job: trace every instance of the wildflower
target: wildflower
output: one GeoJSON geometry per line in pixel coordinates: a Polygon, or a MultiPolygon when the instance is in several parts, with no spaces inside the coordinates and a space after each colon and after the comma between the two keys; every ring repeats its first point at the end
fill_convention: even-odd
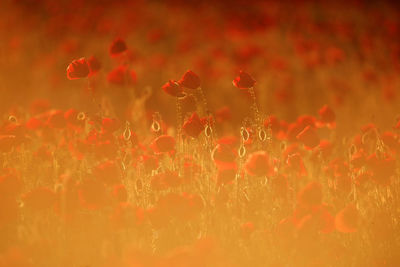
{"type": "Polygon", "coordinates": [[[155,153],[161,153],[170,152],[174,150],[175,146],[175,140],[172,136],[166,135],[162,135],[153,140],[153,141],[150,146],[152,146],[151,147],[155,153]]]}
{"type": "Polygon", "coordinates": [[[178,97],[182,97],[185,96],[185,95],[182,88],[180,84],[173,80],[170,80],[170,81],[163,85],[162,88],[163,91],[172,96],[178,97]]]}
{"type": "Polygon", "coordinates": [[[240,71],[238,76],[233,80],[233,85],[238,88],[241,89],[245,89],[252,88],[256,82],[248,73],[241,71],[240,71]]]}
{"type": "Polygon", "coordinates": [[[321,120],[321,122],[326,123],[332,123],[334,122],[336,117],[334,112],[328,105],[324,105],[319,111],[318,113],[319,113],[321,120]]]}
{"type": "Polygon", "coordinates": [[[198,116],[196,112],[194,112],[190,118],[183,124],[182,128],[185,133],[189,136],[194,137],[192,138],[197,138],[200,133],[204,130],[204,125],[198,116]]]}
{"type": "Polygon", "coordinates": [[[201,84],[200,78],[194,72],[190,70],[188,70],[182,77],[178,82],[181,86],[191,89],[197,89],[201,84]]]}
{"type": "Polygon", "coordinates": [[[313,148],[320,144],[320,140],[314,128],[312,128],[309,126],[307,126],[295,137],[307,147],[309,148],[313,148]]]}
{"type": "Polygon", "coordinates": [[[84,57],[81,58],[76,60],[74,60],[71,62],[67,68],[67,78],[71,80],[82,78],[84,78],[88,76],[90,72],[88,63],[84,57]]]}
{"type": "Polygon", "coordinates": [[[261,176],[268,175],[271,171],[271,167],[268,154],[264,151],[256,151],[258,152],[253,152],[248,158],[244,165],[246,172],[253,176],[261,176]]]}
{"type": "Polygon", "coordinates": [[[298,203],[306,207],[311,207],[316,206],[321,204],[322,198],[322,187],[320,183],[315,181],[311,182],[304,187],[303,189],[298,192],[297,199],[298,203]]]}

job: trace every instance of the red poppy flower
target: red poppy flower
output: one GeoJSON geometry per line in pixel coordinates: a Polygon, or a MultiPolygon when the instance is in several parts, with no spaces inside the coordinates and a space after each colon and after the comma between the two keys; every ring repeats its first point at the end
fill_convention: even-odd
{"type": "Polygon", "coordinates": [[[170,80],[170,81],[163,85],[162,88],[163,91],[172,96],[178,97],[182,97],[185,95],[181,86],[180,85],[180,84],[173,80],[170,80]]]}
{"type": "Polygon", "coordinates": [[[352,233],[357,231],[359,218],[359,213],[357,209],[353,204],[350,204],[337,213],[335,220],[336,229],[340,232],[345,233],[352,233]]]}
{"type": "Polygon", "coordinates": [[[173,151],[176,143],[174,138],[172,136],[166,135],[162,135],[153,140],[152,144],[150,145],[154,152],[157,153],[164,153],[173,151]]]}
{"type": "Polygon", "coordinates": [[[121,124],[119,120],[114,118],[103,118],[102,121],[102,129],[104,133],[112,133],[116,131],[120,128],[121,124]]]}
{"type": "Polygon", "coordinates": [[[182,77],[178,82],[181,86],[191,89],[197,89],[201,84],[200,78],[194,72],[190,70],[188,70],[182,77]]]}
{"type": "Polygon", "coordinates": [[[146,155],[142,155],[144,156],[141,156],[140,160],[143,164],[146,171],[151,171],[157,169],[159,164],[156,156],[146,155]]]}
{"type": "Polygon", "coordinates": [[[304,187],[303,189],[298,192],[297,197],[298,203],[306,207],[313,207],[321,204],[322,198],[322,187],[320,183],[315,181],[311,182],[304,187]]]}
{"type": "Polygon", "coordinates": [[[183,124],[182,128],[185,133],[189,136],[194,137],[192,138],[197,138],[200,133],[204,130],[204,125],[198,116],[196,112],[194,112],[190,118],[183,124]]]}
{"type": "Polygon", "coordinates": [[[321,122],[326,123],[330,123],[334,122],[336,117],[334,112],[328,105],[324,105],[318,112],[321,118],[321,122]]]}
{"type": "Polygon", "coordinates": [[[289,154],[287,157],[287,164],[290,170],[297,173],[300,176],[305,176],[307,175],[307,171],[304,165],[301,154],[297,152],[298,153],[289,154]]]}
{"type": "Polygon", "coordinates": [[[127,50],[127,48],[126,44],[124,40],[120,38],[116,38],[112,43],[109,49],[109,51],[112,56],[116,56],[123,52],[127,50]]]}
{"type": "Polygon", "coordinates": [[[212,152],[212,158],[218,168],[234,167],[236,164],[235,162],[236,156],[231,146],[224,144],[218,144],[214,149],[212,152]]]}
{"type": "Polygon", "coordinates": [[[246,172],[253,176],[261,176],[268,175],[271,171],[271,167],[269,158],[268,154],[264,151],[256,151],[258,152],[253,152],[248,158],[244,166],[246,172]]]}
{"type": "Polygon", "coordinates": [[[312,126],[306,126],[296,137],[297,139],[305,145],[305,146],[309,148],[313,148],[320,144],[320,140],[314,128],[310,127],[312,126]]]}
{"type": "Polygon", "coordinates": [[[89,68],[89,66],[85,58],[79,58],[81,59],[73,60],[69,65],[67,68],[67,78],[71,80],[82,78],[84,78],[88,76],[90,71],[89,68]]]}
{"type": "Polygon", "coordinates": [[[241,71],[240,71],[238,76],[233,80],[233,85],[240,89],[247,89],[253,87],[256,82],[248,73],[241,71]]]}

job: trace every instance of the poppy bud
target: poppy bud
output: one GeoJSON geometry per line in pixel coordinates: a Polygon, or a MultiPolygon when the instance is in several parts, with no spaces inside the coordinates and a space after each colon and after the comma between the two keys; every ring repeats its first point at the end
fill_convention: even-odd
{"type": "Polygon", "coordinates": [[[90,71],[89,70],[89,66],[85,58],[84,57],[76,60],[74,60],[71,62],[67,68],[67,78],[71,80],[82,78],[84,78],[88,76],[90,71]]]}
{"type": "Polygon", "coordinates": [[[319,114],[321,118],[321,121],[325,123],[331,123],[335,121],[335,114],[331,108],[329,106],[325,105],[319,110],[319,114]]]}

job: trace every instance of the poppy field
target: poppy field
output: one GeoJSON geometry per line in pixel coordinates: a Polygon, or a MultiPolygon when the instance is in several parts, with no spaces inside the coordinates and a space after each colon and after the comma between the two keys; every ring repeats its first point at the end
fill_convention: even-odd
{"type": "Polygon", "coordinates": [[[400,266],[400,6],[394,1],[317,1],[307,0],[285,1],[193,1],[171,0],[162,1],[52,0],[2,0],[0,7],[0,267],[64,267],[271,266],[276,267],[307,266],[400,266]]]}

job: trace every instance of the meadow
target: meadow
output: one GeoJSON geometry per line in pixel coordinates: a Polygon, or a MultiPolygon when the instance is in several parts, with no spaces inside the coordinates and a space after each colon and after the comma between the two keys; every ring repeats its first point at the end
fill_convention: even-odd
{"type": "Polygon", "coordinates": [[[0,4],[0,267],[68,267],[267,266],[278,267],[305,266],[400,266],[400,95],[400,10],[395,1],[241,1],[209,1],[3,0],[0,4]]]}

